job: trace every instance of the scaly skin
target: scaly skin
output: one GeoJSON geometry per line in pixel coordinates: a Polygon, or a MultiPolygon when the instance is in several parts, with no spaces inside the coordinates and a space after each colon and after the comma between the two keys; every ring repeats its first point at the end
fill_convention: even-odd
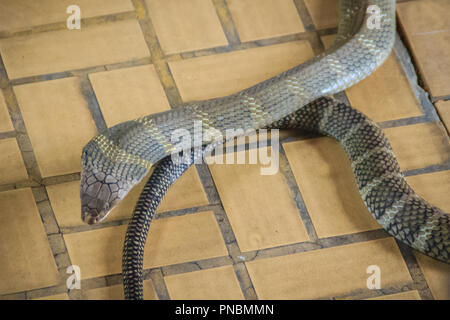
{"type": "MultiPolygon", "coordinates": [[[[340,142],[350,159],[353,172],[357,181],[358,188],[366,206],[372,215],[387,232],[404,243],[436,259],[449,263],[450,251],[450,215],[429,204],[414,192],[405,180],[389,143],[380,128],[373,122],[361,113],[349,106],[330,98],[320,98],[292,114],[272,124],[269,128],[286,128],[306,130],[333,137],[340,142]]],[[[128,227],[124,245],[122,268],[125,298],[134,300],[143,299],[142,280],[142,269],[145,243],[148,230],[158,207],[169,187],[199,156],[199,151],[192,152],[189,160],[181,164],[173,163],[171,157],[167,157],[157,164],[139,199],[128,227]]]]}
{"type": "MultiPolygon", "coordinates": [[[[100,222],[149,171],[153,164],[174,152],[176,148],[171,140],[171,134],[177,129],[185,129],[194,137],[195,120],[201,120],[204,129],[215,128],[225,136],[226,130],[237,128],[247,131],[261,128],[287,116],[308,103],[322,96],[339,92],[363,79],[383,63],[388,56],[393,46],[395,31],[395,0],[369,0],[361,1],[362,5],[347,17],[354,22],[346,23],[343,29],[354,30],[358,16],[365,16],[367,5],[376,5],[380,8],[382,15],[380,28],[369,29],[367,23],[362,23],[355,35],[344,42],[339,42],[331,49],[309,61],[268,80],[233,95],[186,105],[184,107],[126,122],[115,126],[91,140],[83,149],[81,183],[82,220],[90,224],[100,222]]],[[[214,141],[200,141],[193,139],[191,146],[196,147],[214,141]]],[[[345,10],[346,6],[353,5],[353,1],[345,0],[340,10],[345,10]]]]}

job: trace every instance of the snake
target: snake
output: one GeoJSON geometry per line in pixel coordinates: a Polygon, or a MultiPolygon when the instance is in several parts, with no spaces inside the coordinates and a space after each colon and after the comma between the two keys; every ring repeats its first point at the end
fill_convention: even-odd
{"type": "MultiPolygon", "coordinates": [[[[151,170],[157,164],[143,191],[135,209],[136,217],[147,215],[146,220],[132,218],[128,231],[133,230],[131,226],[149,224],[156,208],[170,184],[190,166],[190,162],[182,164],[171,163],[170,156],[180,151],[195,150],[190,159],[205,145],[214,145],[222,141],[228,130],[239,128],[245,134],[264,127],[297,128],[316,132],[336,138],[349,156],[360,194],[368,210],[388,233],[404,243],[434,258],[449,263],[450,246],[449,239],[449,215],[426,202],[407,184],[388,141],[375,123],[353,108],[327,97],[348,88],[366,77],[385,61],[392,49],[395,37],[395,0],[340,0],[341,16],[338,31],[338,39],[330,49],[308,61],[267,80],[229,96],[202,101],[192,102],[168,111],[150,115],[116,125],[97,135],[82,150],[80,193],[82,206],[81,219],[90,225],[102,221],[111,211],[151,170]],[[198,122],[202,130],[213,129],[223,134],[198,140],[198,122]],[[172,134],[180,130],[192,138],[181,146],[175,143],[172,134]],[[378,13],[378,25],[371,24],[374,17],[369,8],[378,13]]],[[[145,237],[128,237],[124,249],[123,266],[129,266],[131,271],[123,270],[125,287],[130,288],[126,283],[126,274],[138,278],[140,256],[145,242],[145,237]]],[[[142,286],[131,287],[128,298],[141,298],[142,286]]],[[[147,233],[146,227],[130,234],[147,233]]]]}

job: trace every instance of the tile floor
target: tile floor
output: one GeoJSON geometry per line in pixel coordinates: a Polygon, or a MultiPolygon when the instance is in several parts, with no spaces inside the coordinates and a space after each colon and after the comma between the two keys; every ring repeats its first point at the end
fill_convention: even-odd
{"type": "MultiPolygon", "coordinates": [[[[101,0],[41,0],[0,0],[0,299],[123,299],[121,280],[121,253],[126,225],[143,184],[134,190],[103,224],[91,227],[83,224],[80,218],[79,188],[81,147],[99,131],[126,120],[178,107],[184,102],[223,96],[250,86],[311,58],[333,42],[337,24],[337,0],[110,0],[107,5],[101,0]],[[79,4],[82,14],[82,30],[68,30],[65,25],[69,4],[79,4]],[[66,290],[67,267],[76,264],[81,268],[81,289],[66,290]]],[[[153,299],[450,299],[450,267],[413,251],[388,236],[369,214],[358,194],[348,161],[341,147],[334,140],[289,131],[281,133],[280,171],[273,176],[261,176],[258,170],[265,165],[198,165],[192,168],[172,187],[160,208],[158,218],[152,223],[145,258],[145,298],[153,299]],[[382,290],[370,290],[366,288],[367,266],[377,264],[382,270],[382,290]]],[[[448,132],[450,125],[450,23],[446,13],[450,11],[450,2],[446,0],[397,1],[400,37],[391,56],[381,68],[365,80],[337,96],[367,114],[384,129],[412,186],[426,199],[448,212],[450,208],[450,146],[448,132]]]]}

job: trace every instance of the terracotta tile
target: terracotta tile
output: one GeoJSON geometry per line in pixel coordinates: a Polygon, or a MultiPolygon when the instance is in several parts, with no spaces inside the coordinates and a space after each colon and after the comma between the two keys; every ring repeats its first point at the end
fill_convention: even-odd
{"type": "Polygon", "coordinates": [[[283,144],[292,170],[315,228],[317,235],[321,238],[366,231],[381,228],[366,208],[360,196],[348,158],[343,149],[338,142],[330,138],[318,138],[298,141],[283,144]]]}
{"type": "MultiPolygon", "coordinates": [[[[423,115],[421,108],[412,90],[399,62],[394,53],[392,53],[381,67],[368,77],[345,91],[352,106],[360,111],[376,122],[379,122],[423,115]]],[[[335,41],[336,35],[327,35],[320,38],[324,44],[325,48],[329,48],[335,41]]]]}
{"type": "Polygon", "coordinates": [[[367,299],[370,300],[421,300],[420,296],[417,290],[414,290],[410,291],[393,294],[380,296],[378,297],[367,299]]]}
{"type": "Polygon", "coordinates": [[[146,57],[150,55],[138,22],[134,20],[126,20],[86,27],[79,30],[67,30],[39,33],[26,36],[9,38],[0,40],[0,51],[10,79],[46,74],[101,65],[123,62],[146,57]]]}
{"type": "Polygon", "coordinates": [[[90,74],[89,78],[92,84],[106,123],[110,127],[122,122],[135,119],[139,117],[168,110],[171,109],[163,88],[160,82],[153,65],[145,65],[136,67],[121,69],[110,71],[90,74]]]}
{"type": "Polygon", "coordinates": [[[78,226],[84,224],[81,219],[80,185],[80,181],[69,182],[60,184],[52,185],[46,187],[48,196],[54,213],[58,223],[61,228],[78,226]]]}
{"type": "Polygon", "coordinates": [[[412,44],[413,52],[426,84],[432,96],[444,96],[450,94],[450,57],[448,53],[450,50],[450,31],[433,34],[428,34],[425,36],[413,36],[412,44]]]}
{"type": "Polygon", "coordinates": [[[69,300],[69,295],[68,297],[67,293],[63,293],[59,294],[48,296],[37,298],[32,300],[69,300]]]}
{"type": "Polygon", "coordinates": [[[419,264],[424,274],[429,287],[435,299],[442,300],[450,300],[450,265],[436,260],[422,254],[416,251],[416,256],[419,264]]]}
{"type": "Polygon", "coordinates": [[[42,176],[45,177],[81,171],[81,151],[84,146],[97,132],[86,102],[81,93],[79,80],[75,77],[22,85],[13,87],[17,98],[42,176]]]}
{"type": "Polygon", "coordinates": [[[0,275],[0,294],[18,292],[56,285],[59,283],[59,275],[47,238],[31,189],[27,188],[3,192],[0,193],[0,224],[2,228],[0,235],[0,275]]]}
{"type": "MultiPolygon", "coordinates": [[[[124,300],[123,284],[119,284],[121,285],[116,285],[105,287],[88,290],[83,292],[82,299],[85,300],[124,300]]],[[[144,292],[144,300],[157,300],[157,296],[155,291],[151,280],[146,280],[143,282],[144,292]]]]}
{"type": "Polygon", "coordinates": [[[241,41],[243,42],[252,41],[303,32],[305,31],[302,23],[298,15],[294,2],[291,0],[232,0],[226,2],[230,11],[241,41]]]}
{"type": "Polygon", "coordinates": [[[121,285],[115,285],[111,286],[93,289],[83,292],[82,297],[83,300],[124,300],[123,286],[121,285]]]}
{"type": "MultiPolygon", "coordinates": [[[[183,216],[154,220],[151,225],[145,249],[144,268],[148,268],[228,255],[227,250],[223,241],[219,228],[212,212],[203,212],[183,216]]],[[[79,265],[84,279],[111,274],[121,273],[121,259],[124,239],[127,225],[112,227],[63,235],[72,263],[79,265]]]]}
{"type": "Polygon", "coordinates": [[[144,265],[146,268],[197,260],[222,256],[227,256],[228,252],[226,248],[218,225],[212,212],[204,212],[177,217],[157,220],[160,223],[154,223],[153,231],[150,229],[149,239],[153,239],[150,243],[149,250],[147,250],[147,255],[144,261],[144,265]]]}
{"type": "Polygon", "coordinates": [[[10,131],[14,130],[9,114],[6,103],[4,99],[4,95],[0,89],[0,132],[3,132],[10,131]]]}
{"type": "Polygon", "coordinates": [[[368,77],[345,91],[351,104],[360,111],[376,122],[419,116],[423,115],[421,108],[413,92],[397,58],[393,52],[380,68],[368,77]]]}
{"type": "Polygon", "coordinates": [[[332,35],[327,35],[319,37],[324,45],[325,49],[327,49],[331,47],[334,43],[336,39],[337,35],[335,34],[330,34],[332,35]]]}
{"type": "Polygon", "coordinates": [[[338,0],[305,0],[306,6],[316,28],[319,29],[332,28],[337,27],[339,19],[338,12],[338,0]]]}
{"type": "Polygon", "coordinates": [[[157,212],[162,212],[198,206],[206,205],[209,203],[205,193],[199,176],[195,168],[191,166],[183,175],[169,190],[161,204],[157,212]]]}
{"type": "MultiPolygon", "coordinates": [[[[190,167],[171,187],[165,196],[157,212],[162,212],[193,207],[207,205],[208,201],[197,172],[194,167],[190,167]]],[[[80,186],[78,181],[47,186],[48,195],[57,220],[60,227],[72,227],[85,224],[81,220],[80,214],[81,210],[79,191],[80,186]]],[[[146,178],[140,185],[136,186],[117,208],[113,210],[105,221],[121,220],[130,218],[136,203],[143,188],[146,182],[146,178]]]]}
{"type": "MultiPolygon", "coordinates": [[[[209,165],[211,173],[240,248],[243,251],[249,251],[306,241],[309,239],[293,198],[283,175],[279,170],[274,175],[261,175],[261,168],[267,166],[260,164],[250,164],[245,164],[213,164],[209,165]]],[[[234,156],[244,156],[249,159],[248,151],[239,151],[234,156]]],[[[260,148],[258,152],[268,152],[260,148]]]]}
{"type": "Polygon", "coordinates": [[[423,1],[410,1],[406,3],[399,3],[397,7],[397,12],[399,17],[399,21],[405,30],[406,36],[418,66],[429,89],[433,96],[441,96],[450,94],[450,58],[448,54],[450,47],[450,23],[446,13],[450,10],[450,3],[446,0],[425,0],[423,1]]]}
{"type": "Polygon", "coordinates": [[[401,285],[413,282],[399,250],[393,238],[388,238],[373,241],[359,243],[271,258],[255,260],[246,264],[254,286],[259,299],[310,299],[332,297],[347,294],[356,291],[367,290],[367,280],[372,273],[366,273],[367,267],[376,264],[381,270],[381,288],[397,285],[401,285]]]}
{"type": "Polygon", "coordinates": [[[424,123],[422,124],[410,125],[406,126],[390,128],[383,130],[386,136],[391,144],[398,161],[402,170],[408,170],[426,167],[435,164],[444,163],[450,159],[450,144],[444,128],[435,123],[424,123]]]}
{"type": "Polygon", "coordinates": [[[435,106],[439,115],[441,119],[441,120],[446,127],[448,132],[450,132],[450,101],[440,101],[436,102],[435,106]]]}
{"type": "Polygon", "coordinates": [[[65,22],[69,16],[66,12],[68,6],[75,4],[79,6],[81,10],[81,17],[86,18],[134,10],[130,0],[112,0],[108,1],[108,5],[103,5],[102,0],[79,0],[75,3],[70,0],[42,0],[40,1],[17,0],[13,1],[0,1],[0,31],[5,30],[25,29],[34,26],[59,22],[65,22]]]}
{"type": "Polygon", "coordinates": [[[22,181],[28,179],[28,176],[16,139],[13,138],[9,139],[4,139],[0,140],[0,185],[22,181]]]}
{"type": "Polygon", "coordinates": [[[204,49],[208,48],[228,45],[228,43],[215,10],[213,3],[209,0],[192,0],[188,1],[180,0],[146,0],[147,8],[163,51],[168,54],[204,49]]]}
{"type": "Polygon", "coordinates": [[[313,57],[314,55],[311,47],[307,41],[296,41],[287,43],[208,56],[185,60],[169,62],[170,69],[174,77],[183,100],[186,101],[201,100],[223,96],[231,94],[249,87],[289,69],[313,57]]]}
{"type": "Polygon", "coordinates": [[[450,199],[449,195],[450,185],[450,170],[418,175],[414,176],[407,177],[407,181],[414,190],[427,201],[443,210],[445,212],[450,212],[450,199]]]}
{"type": "Polygon", "coordinates": [[[237,300],[235,299],[243,300],[244,298],[232,266],[225,266],[216,268],[174,275],[165,277],[165,282],[171,299],[178,300],[188,299],[197,300],[237,300]]]}
{"type": "Polygon", "coordinates": [[[442,30],[450,28],[450,23],[447,16],[447,11],[450,10],[450,5],[447,0],[422,0],[418,1],[410,1],[397,4],[397,12],[399,20],[409,34],[423,33],[442,30]]]}

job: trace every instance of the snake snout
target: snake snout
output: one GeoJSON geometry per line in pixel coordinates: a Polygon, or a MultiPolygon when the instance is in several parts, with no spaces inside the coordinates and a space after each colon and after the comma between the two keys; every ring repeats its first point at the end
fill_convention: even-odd
{"type": "Polygon", "coordinates": [[[90,225],[97,223],[105,218],[109,212],[110,207],[109,202],[102,199],[92,197],[87,194],[83,194],[81,199],[82,203],[81,217],[84,222],[90,225]]]}

